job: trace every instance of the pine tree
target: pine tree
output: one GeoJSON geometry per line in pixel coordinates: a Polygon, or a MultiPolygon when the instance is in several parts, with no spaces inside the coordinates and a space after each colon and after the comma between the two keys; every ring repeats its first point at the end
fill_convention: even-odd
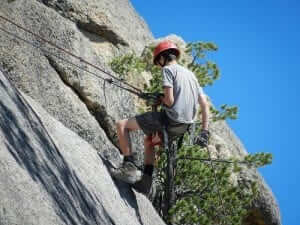
{"type": "MultiPolygon", "coordinates": [[[[157,150],[160,152],[155,175],[156,185],[159,190],[152,198],[153,204],[166,223],[171,225],[191,225],[195,224],[218,225],[240,225],[247,214],[247,210],[257,195],[257,184],[254,182],[232,182],[232,177],[248,167],[252,167],[256,168],[268,164],[272,163],[272,154],[260,153],[246,156],[244,159],[224,159],[212,158],[208,147],[202,148],[194,144],[193,136],[185,135],[182,145],[176,141],[171,142],[167,151],[164,149],[157,150]]],[[[187,44],[184,51],[186,55],[179,60],[179,63],[187,67],[193,71],[202,87],[213,84],[220,76],[220,71],[217,64],[207,59],[207,55],[218,50],[218,48],[214,43],[206,42],[196,42],[187,44]]],[[[122,74],[122,78],[128,79],[128,74],[134,74],[139,75],[143,70],[151,73],[152,77],[149,85],[144,85],[145,92],[162,92],[162,78],[160,69],[152,64],[152,53],[154,46],[150,46],[145,49],[141,57],[136,56],[134,53],[114,59],[111,64],[112,69],[117,73],[122,74]]],[[[237,119],[238,107],[225,104],[219,110],[212,106],[210,110],[212,115],[212,123],[219,120],[232,119],[237,119]]],[[[199,132],[200,124],[196,126],[196,133],[199,132]]]]}

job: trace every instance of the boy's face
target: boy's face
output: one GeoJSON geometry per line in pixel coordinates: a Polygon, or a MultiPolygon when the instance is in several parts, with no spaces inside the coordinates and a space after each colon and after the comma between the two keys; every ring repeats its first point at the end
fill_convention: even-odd
{"type": "Polygon", "coordinates": [[[164,58],[161,56],[160,55],[158,62],[157,60],[157,64],[156,65],[162,69],[164,67],[162,66],[164,63],[164,58]]]}

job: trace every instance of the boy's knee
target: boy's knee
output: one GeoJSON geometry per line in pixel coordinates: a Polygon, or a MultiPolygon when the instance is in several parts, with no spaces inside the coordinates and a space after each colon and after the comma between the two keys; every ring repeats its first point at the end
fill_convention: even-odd
{"type": "Polygon", "coordinates": [[[153,147],[152,139],[152,135],[148,135],[150,136],[145,136],[144,139],[144,145],[146,148],[149,147],[153,147]]]}
{"type": "Polygon", "coordinates": [[[124,129],[126,126],[126,121],[128,120],[120,120],[116,122],[116,125],[117,129],[124,129]]]}

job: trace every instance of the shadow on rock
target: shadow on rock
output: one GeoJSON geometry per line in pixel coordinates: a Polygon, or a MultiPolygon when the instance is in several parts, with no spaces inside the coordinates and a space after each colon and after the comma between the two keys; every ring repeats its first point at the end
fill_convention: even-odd
{"type": "MultiPolygon", "coordinates": [[[[136,195],[129,184],[126,183],[112,178],[113,181],[115,185],[119,191],[121,197],[125,203],[127,205],[128,205],[135,210],[136,216],[141,225],[143,225],[144,224],[141,218],[141,216],[139,212],[140,211],[139,209],[137,200],[136,195]]],[[[101,154],[98,154],[98,155],[100,159],[104,164],[107,168],[109,171],[112,167],[115,168],[116,168],[121,165],[118,163],[119,165],[118,166],[113,163],[114,159],[109,156],[101,156],[101,154]]]]}
{"type": "Polygon", "coordinates": [[[114,224],[113,220],[107,213],[99,201],[87,188],[68,164],[61,154],[37,115],[33,110],[18,93],[16,89],[7,85],[0,79],[0,91],[10,96],[9,99],[0,99],[0,128],[2,129],[7,148],[18,163],[22,168],[26,169],[34,181],[41,184],[53,201],[55,205],[56,214],[67,224],[81,225],[84,224],[114,224]]]}

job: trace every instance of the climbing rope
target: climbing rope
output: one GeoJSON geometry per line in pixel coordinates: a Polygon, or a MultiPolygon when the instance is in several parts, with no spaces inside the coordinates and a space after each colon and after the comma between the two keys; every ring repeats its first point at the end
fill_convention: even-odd
{"type": "Polygon", "coordinates": [[[188,157],[184,156],[186,157],[180,157],[176,159],[179,160],[190,160],[197,161],[208,162],[210,161],[214,163],[219,163],[234,164],[236,163],[241,164],[245,164],[249,166],[253,166],[250,162],[246,161],[234,161],[218,159],[201,158],[193,157],[188,157]]]}
{"type": "Polygon", "coordinates": [[[102,80],[114,85],[139,97],[145,99],[154,98],[153,93],[143,93],[142,90],[115,76],[112,73],[108,72],[101,68],[72,53],[52,42],[29,30],[12,21],[11,20],[0,15],[0,19],[1,19],[32,35],[41,40],[41,41],[50,45],[70,56],[91,67],[109,76],[111,78],[105,78],[96,73],[86,69],[70,61],[65,59],[57,54],[53,53],[38,45],[21,37],[14,33],[7,30],[3,27],[0,27],[0,30],[5,33],[26,43],[30,45],[35,48],[40,49],[44,52],[57,58],[75,67],[96,77],[102,80]],[[122,86],[122,84],[126,86],[122,86]]]}

